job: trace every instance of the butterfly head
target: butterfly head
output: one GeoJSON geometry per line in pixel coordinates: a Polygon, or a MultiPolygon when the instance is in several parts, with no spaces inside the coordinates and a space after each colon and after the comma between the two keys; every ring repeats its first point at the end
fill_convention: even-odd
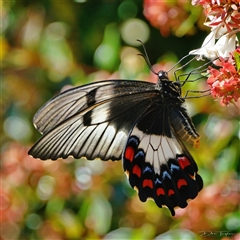
{"type": "Polygon", "coordinates": [[[166,71],[160,70],[157,74],[159,78],[159,81],[168,80],[169,82],[168,73],[166,71]]]}
{"type": "Polygon", "coordinates": [[[158,83],[157,85],[161,93],[162,98],[164,99],[168,99],[175,98],[173,99],[180,98],[181,98],[181,84],[178,82],[177,81],[173,81],[169,80],[168,75],[169,74],[165,71],[162,70],[157,73],[155,73],[158,77],[158,83]]]}

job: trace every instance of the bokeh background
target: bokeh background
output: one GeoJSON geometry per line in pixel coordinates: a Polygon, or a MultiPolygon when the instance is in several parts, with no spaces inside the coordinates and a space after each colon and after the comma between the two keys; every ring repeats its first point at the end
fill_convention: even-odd
{"type": "MultiPolygon", "coordinates": [[[[88,161],[83,159],[72,159],[44,162],[32,158],[27,155],[28,148],[41,136],[32,126],[32,118],[39,107],[50,98],[66,88],[104,79],[138,79],[148,81],[156,81],[156,76],[151,73],[143,58],[136,54],[144,52],[136,38],[144,42],[150,60],[155,70],[168,69],[191,50],[200,47],[209,30],[203,24],[205,18],[200,7],[192,7],[190,1],[177,0],[173,1],[127,0],[123,1],[61,0],[36,1],[32,0],[13,0],[1,2],[1,65],[2,69],[1,102],[1,187],[0,191],[1,203],[1,239],[7,240],[22,239],[182,239],[237,239],[240,227],[239,216],[239,182],[238,178],[240,153],[239,138],[239,110],[236,106],[222,107],[219,102],[209,97],[187,100],[188,110],[201,137],[201,148],[196,150],[189,147],[199,167],[199,172],[204,180],[204,188],[196,199],[189,202],[188,208],[176,210],[176,216],[172,217],[167,209],[159,209],[152,200],[145,203],[140,202],[136,193],[129,185],[123,170],[121,161],[115,162],[88,161]]],[[[197,90],[207,90],[206,81],[198,81],[187,84],[186,89],[197,90]]],[[[187,72],[204,63],[194,62],[186,67],[187,72]]]]}

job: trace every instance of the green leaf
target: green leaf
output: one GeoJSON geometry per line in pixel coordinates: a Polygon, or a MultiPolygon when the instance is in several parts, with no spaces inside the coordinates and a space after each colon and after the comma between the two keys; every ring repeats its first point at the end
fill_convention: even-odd
{"type": "Polygon", "coordinates": [[[236,64],[237,71],[240,71],[240,53],[239,53],[235,51],[234,53],[233,53],[236,64]]]}

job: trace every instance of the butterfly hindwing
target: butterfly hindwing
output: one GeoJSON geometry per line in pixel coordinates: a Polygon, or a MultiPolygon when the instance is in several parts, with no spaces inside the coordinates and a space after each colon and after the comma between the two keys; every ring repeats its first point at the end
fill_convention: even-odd
{"type": "MultiPolygon", "coordinates": [[[[182,141],[176,133],[175,128],[168,119],[172,112],[180,109],[172,106],[164,105],[163,106],[150,110],[135,126],[129,136],[123,155],[123,163],[124,169],[128,176],[130,184],[132,187],[137,189],[140,200],[144,202],[149,198],[153,199],[159,207],[166,206],[170,209],[172,215],[176,215],[174,209],[176,206],[183,208],[187,206],[187,200],[195,198],[203,186],[202,179],[197,173],[198,169],[196,164],[192,157],[185,147],[182,141]]],[[[190,136],[195,129],[192,129],[190,124],[188,135],[190,136]]],[[[182,119],[182,121],[187,121],[186,119],[182,119]]],[[[176,129],[180,129],[179,125],[176,129]]]]}

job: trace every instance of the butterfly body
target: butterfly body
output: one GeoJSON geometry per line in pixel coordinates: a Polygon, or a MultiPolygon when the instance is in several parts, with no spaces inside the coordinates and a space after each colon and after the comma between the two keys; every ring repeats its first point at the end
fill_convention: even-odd
{"type": "Polygon", "coordinates": [[[90,160],[97,158],[104,160],[123,160],[123,167],[129,178],[130,185],[137,190],[141,201],[145,201],[149,198],[153,199],[159,207],[167,206],[174,216],[174,207],[178,206],[183,208],[187,206],[187,200],[195,198],[203,186],[202,179],[197,173],[198,169],[195,162],[183,143],[185,141],[195,147],[199,147],[199,136],[183,105],[185,100],[181,96],[181,85],[168,79],[166,72],[161,71],[157,74],[159,78],[157,84],[140,81],[112,80],[94,83],[74,88],[62,93],[48,101],[36,114],[34,118],[34,125],[43,135],[30,150],[29,154],[42,160],[64,158],[71,156],[78,158],[85,157],[90,160]]]}

